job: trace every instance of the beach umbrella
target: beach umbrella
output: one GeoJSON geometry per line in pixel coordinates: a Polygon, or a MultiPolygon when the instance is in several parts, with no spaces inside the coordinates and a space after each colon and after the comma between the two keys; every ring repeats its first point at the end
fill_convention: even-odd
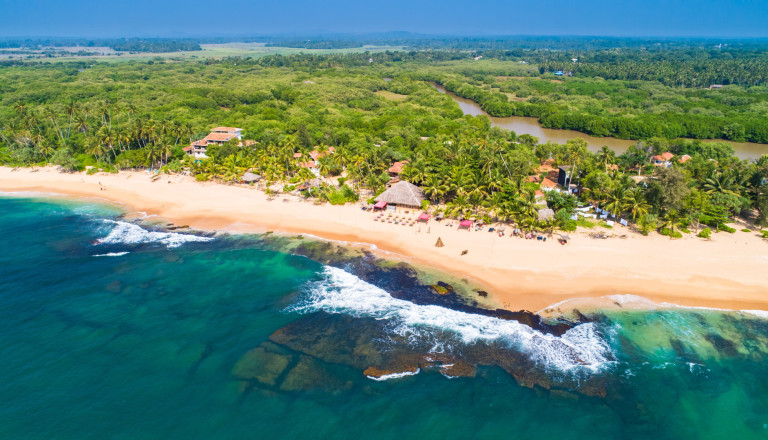
{"type": "Polygon", "coordinates": [[[570,238],[569,235],[563,234],[559,234],[560,238],[567,241],[571,239],[570,238]]]}
{"type": "Polygon", "coordinates": [[[439,237],[436,242],[435,247],[443,247],[444,245],[440,237],[439,237]]]}

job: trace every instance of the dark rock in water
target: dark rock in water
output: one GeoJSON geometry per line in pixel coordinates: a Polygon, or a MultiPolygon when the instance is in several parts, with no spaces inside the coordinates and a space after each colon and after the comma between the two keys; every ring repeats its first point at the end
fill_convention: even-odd
{"type": "Polygon", "coordinates": [[[320,362],[309,356],[301,355],[298,364],[288,372],[280,385],[279,390],[288,392],[305,391],[315,389],[320,389],[324,391],[337,391],[349,387],[350,384],[329,372],[320,362]]]}
{"type": "Polygon", "coordinates": [[[578,400],[580,396],[576,394],[566,390],[558,389],[551,389],[550,394],[557,397],[572,400],[578,400]]]}
{"type": "Polygon", "coordinates": [[[445,295],[451,292],[446,288],[442,286],[438,285],[432,285],[429,287],[432,287],[438,295],[445,295]]]}
{"type": "Polygon", "coordinates": [[[477,291],[477,292],[479,296],[483,297],[487,297],[488,296],[488,292],[480,290],[477,291]]]}
{"type": "MultiPolygon", "coordinates": [[[[501,309],[491,310],[481,307],[474,301],[461,295],[448,295],[456,290],[449,283],[439,282],[435,285],[428,285],[421,282],[415,269],[407,263],[402,262],[394,265],[378,258],[367,250],[343,248],[330,242],[318,241],[308,241],[300,244],[291,250],[293,253],[304,256],[321,263],[342,269],[388,292],[392,297],[408,301],[420,305],[436,305],[464,312],[518,321],[544,333],[551,333],[559,336],[577,323],[563,322],[549,323],[534,313],[526,311],[513,312],[501,309]]],[[[591,318],[581,315],[578,322],[591,322],[591,318]]],[[[279,239],[272,244],[279,247],[279,239]]]]}
{"type": "Polygon", "coordinates": [[[475,365],[472,365],[460,359],[454,359],[451,364],[447,362],[440,367],[440,372],[445,375],[451,377],[475,377],[477,369],[475,365]]]}
{"type": "MultiPolygon", "coordinates": [[[[599,376],[580,378],[564,375],[555,376],[543,366],[532,360],[530,354],[517,351],[503,343],[477,341],[471,344],[464,344],[455,340],[450,332],[442,334],[438,330],[433,337],[452,341],[453,348],[442,353],[433,353],[434,338],[410,338],[388,331],[388,322],[369,318],[357,318],[345,315],[316,312],[287,325],[269,336],[271,341],[286,348],[329,363],[347,365],[357,369],[368,376],[377,377],[399,373],[415,372],[420,368],[426,371],[438,371],[448,376],[473,377],[478,366],[498,366],[514,377],[523,386],[549,389],[553,386],[577,391],[583,395],[604,396],[606,392],[605,378],[599,376]]],[[[582,361],[573,352],[571,361],[577,364],[582,361]]],[[[253,363],[243,362],[247,366],[253,363]]]]}
{"type": "Polygon", "coordinates": [[[734,342],[724,338],[717,334],[712,333],[708,333],[704,338],[709,342],[716,348],[718,352],[727,356],[734,357],[739,356],[739,353],[734,342]]]}
{"type": "Polygon", "coordinates": [[[232,372],[236,378],[249,380],[254,379],[265,385],[274,386],[279,378],[290,363],[293,358],[289,355],[280,354],[268,351],[266,347],[260,346],[246,353],[237,363],[232,372]]]}
{"type": "Polygon", "coordinates": [[[122,282],[119,280],[115,280],[110,283],[106,286],[106,290],[113,293],[120,293],[122,290],[122,282]]]}
{"type": "Polygon", "coordinates": [[[700,363],[701,361],[694,351],[685,346],[683,342],[678,339],[670,338],[670,344],[673,349],[680,360],[690,363],[700,363]]]}
{"type": "Polygon", "coordinates": [[[376,367],[372,366],[364,370],[363,374],[369,377],[375,378],[379,378],[395,374],[408,373],[415,373],[418,371],[418,367],[413,367],[405,369],[399,369],[396,371],[384,369],[380,369],[376,367]]]}
{"type": "Polygon", "coordinates": [[[371,365],[383,365],[383,350],[385,346],[381,339],[382,333],[369,323],[374,319],[361,319],[338,315],[331,315],[321,312],[309,315],[278,330],[269,337],[270,341],[323,360],[327,362],[348,365],[360,370],[363,370],[371,365]]]}

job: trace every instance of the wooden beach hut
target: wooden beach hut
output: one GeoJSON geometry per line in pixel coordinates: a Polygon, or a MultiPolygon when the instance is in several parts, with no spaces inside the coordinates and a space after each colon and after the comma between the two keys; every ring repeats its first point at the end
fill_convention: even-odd
{"type": "Polygon", "coordinates": [[[393,185],[374,199],[377,202],[384,202],[389,206],[393,206],[392,210],[398,207],[413,208],[420,209],[422,201],[426,199],[425,198],[423,191],[415,185],[405,181],[399,181],[393,185]]]}

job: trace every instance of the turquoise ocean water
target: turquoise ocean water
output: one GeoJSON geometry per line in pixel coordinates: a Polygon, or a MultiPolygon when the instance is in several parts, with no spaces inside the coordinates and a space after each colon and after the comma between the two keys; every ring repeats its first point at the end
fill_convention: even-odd
{"type": "Polygon", "coordinates": [[[200,237],[122,221],[118,210],[97,204],[5,194],[0,200],[0,439],[216,439],[265,438],[543,438],[576,439],[768,438],[768,320],[754,314],[692,309],[649,311],[606,311],[554,334],[531,329],[520,323],[390,296],[394,278],[358,277],[341,265],[333,267],[283,251],[255,236],[200,237]],[[393,357],[420,368],[374,380],[362,373],[368,366],[391,367],[393,357]],[[461,362],[474,363],[468,378],[450,372],[461,362]],[[517,358],[514,368],[504,362],[517,358]],[[435,358],[431,367],[422,361],[435,358]]]}

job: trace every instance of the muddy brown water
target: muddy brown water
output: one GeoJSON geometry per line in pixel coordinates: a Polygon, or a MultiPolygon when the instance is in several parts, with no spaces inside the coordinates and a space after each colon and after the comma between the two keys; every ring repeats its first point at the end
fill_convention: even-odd
{"type": "MultiPolygon", "coordinates": [[[[540,143],[552,142],[562,144],[572,138],[582,138],[587,141],[589,150],[595,152],[606,146],[618,154],[625,152],[630,146],[636,144],[637,140],[629,140],[610,137],[596,137],[572,130],[549,129],[541,126],[536,117],[493,117],[489,115],[475,102],[458,96],[448,91],[443,87],[437,84],[432,84],[438,91],[451,97],[459,106],[464,114],[476,116],[484,115],[490,118],[492,126],[514,131],[518,135],[527,134],[538,138],[540,143]]],[[[728,142],[733,145],[737,158],[751,160],[756,159],[768,153],[768,145],[748,142],[740,143],[721,140],[703,140],[711,142],[715,141],[728,142]]]]}

